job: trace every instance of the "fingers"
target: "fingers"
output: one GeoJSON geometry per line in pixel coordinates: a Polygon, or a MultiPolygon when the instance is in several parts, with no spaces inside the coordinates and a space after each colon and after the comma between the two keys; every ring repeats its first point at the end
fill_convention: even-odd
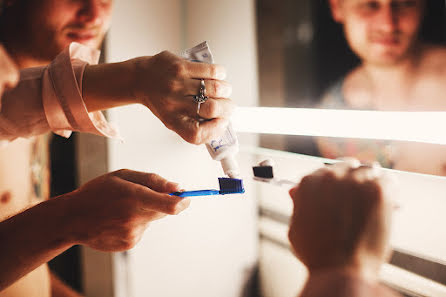
{"type": "Polygon", "coordinates": [[[227,118],[231,116],[234,110],[235,106],[234,102],[229,99],[208,99],[207,101],[201,104],[200,109],[197,115],[204,119],[227,118]]]}
{"type": "Polygon", "coordinates": [[[127,181],[148,187],[153,190],[157,192],[164,193],[169,193],[174,192],[179,190],[179,186],[177,183],[171,182],[156,174],[136,171],[124,169],[114,172],[113,174],[127,181]]]}
{"type": "Polygon", "coordinates": [[[228,119],[224,118],[216,118],[211,120],[203,121],[199,121],[195,118],[183,117],[178,119],[171,125],[176,128],[168,127],[171,129],[176,131],[184,140],[192,144],[199,145],[210,141],[222,135],[225,131],[228,125],[228,119]]]}
{"type": "MultiPolygon", "coordinates": [[[[232,93],[232,86],[228,82],[220,80],[212,80],[206,79],[205,81],[204,79],[206,91],[206,96],[213,98],[229,98],[232,93]]],[[[185,86],[186,96],[192,96],[198,94],[200,89],[200,80],[194,79],[186,79],[185,82],[185,86]]]]}
{"type": "Polygon", "coordinates": [[[141,203],[141,209],[144,211],[152,211],[161,212],[167,214],[178,214],[189,206],[190,200],[175,196],[171,196],[166,194],[180,190],[179,185],[168,181],[157,174],[134,171],[124,169],[111,173],[123,180],[123,186],[132,190],[132,192],[141,203]]]}
{"type": "Polygon", "coordinates": [[[219,137],[223,135],[228,125],[228,120],[224,118],[216,118],[211,120],[202,122],[199,123],[199,129],[198,133],[202,142],[203,143],[208,142],[219,137]]]}
{"type": "MultiPolygon", "coordinates": [[[[175,215],[180,213],[190,205],[190,199],[183,198],[175,196],[171,196],[166,193],[160,193],[153,190],[145,186],[137,184],[132,183],[133,192],[135,196],[135,198],[139,200],[141,204],[141,210],[144,212],[149,212],[151,216],[153,211],[167,214],[171,215],[175,215]]],[[[130,183],[129,181],[123,181],[126,183],[130,183]]]]}
{"type": "Polygon", "coordinates": [[[187,73],[191,78],[200,79],[222,80],[226,78],[226,70],[223,66],[216,64],[210,64],[197,62],[185,61],[185,66],[187,73]]]}

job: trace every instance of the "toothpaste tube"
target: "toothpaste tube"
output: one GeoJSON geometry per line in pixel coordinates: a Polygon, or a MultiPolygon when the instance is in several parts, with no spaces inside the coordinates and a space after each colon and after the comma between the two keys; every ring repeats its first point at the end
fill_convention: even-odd
{"type": "MultiPolygon", "coordinates": [[[[206,146],[212,158],[217,161],[220,161],[225,174],[231,178],[236,178],[240,176],[239,171],[238,164],[235,158],[238,152],[239,144],[235,133],[230,123],[222,136],[207,143],[206,146]]],[[[208,63],[214,63],[212,54],[206,41],[186,51],[181,55],[185,58],[192,61],[208,63]]]]}

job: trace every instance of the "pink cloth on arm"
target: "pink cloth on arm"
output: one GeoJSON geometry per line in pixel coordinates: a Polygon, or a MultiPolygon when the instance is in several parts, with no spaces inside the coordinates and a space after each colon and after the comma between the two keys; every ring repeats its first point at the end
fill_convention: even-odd
{"type": "Polygon", "coordinates": [[[120,138],[117,130],[107,122],[102,112],[88,112],[82,97],[82,80],[85,67],[89,64],[96,64],[99,58],[99,51],[84,46],[77,43],[73,43],[60,54],[46,67],[31,68],[22,70],[19,85],[14,89],[4,94],[2,98],[2,109],[0,113],[0,139],[10,141],[18,137],[29,137],[45,133],[51,130],[58,135],[69,137],[73,131],[85,132],[109,137],[120,138]]]}

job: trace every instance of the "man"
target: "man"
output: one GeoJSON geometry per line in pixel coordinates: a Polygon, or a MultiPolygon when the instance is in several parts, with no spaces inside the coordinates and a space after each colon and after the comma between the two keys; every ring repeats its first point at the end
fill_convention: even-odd
{"type": "Polygon", "coordinates": [[[290,190],[290,194],[293,200],[294,208],[289,233],[289,239],[296,255],[309,270],[309,278],[300,297],[372,297],[376,296],[389,297],[397,297],[397,294],[379,284],[378,274],[382,264],[389,259],[391,252],[389,244],[391,216],[393,209],[393,204],[391,198],[391,182],[380,174],[379,168],[360,166],[358,161],[350,163],[339,163],[319,170],[303,178],[298,186],[290,190]]]}
{"type": "MultiPolygon", "coordinates": [[[[446,47],[426,44],[419,39],[419,32],[427,2],[423,0],[330,0],[333,18],[343,25],[345,36],[351,48],[361,60],[361,64],[330,90],[323,100],[322,107],[344,109],[366,109],[388,111],[440,111],[446,109],[446,103],[442,98],[445,91],[446,47]]],[[[401,142],[397,143],[357,140],[336,141],[321,137],[318,141],[319,148],[323,156],[334,158],[342,156],[354,156],[364,161],[378,160],[383,166],[432,174],[446,175],[446,167],[446,152],[442,146],[401,142]]]]}
{"type": "MultiPolygon", "coordinates": [[[[73,65],[73,72],[83,76],[86,112],[83,117],[89,127],[99,134],[112,136],[109,127],[96,111],[125,104],[142,103],[149,107],[166,125],[188,141],[194,143],[202,143],[211,136],[211,132],[215,132],[223,127],[231,106],[230,99],[223,99],[229,96],[230,86],[217,80],[222,79],[225,71],[218,67],[203,64],[196,67],[193,63],[186,65],[184,61],[166,51],[156,56],[136,59],[127,65],[138,64],[147,70],[144,76],[132,81],[139,84],[139,91],[151,81],[152,92],[135,93],[138,97],[116,96],[120,94],[102,94],[104,88],[103,74],[105,70],[102,65],[95,66],[73,65]],[[217,96],[223,100],[210,99],[202,107],[198,116],[196,112],[196,106],[188,96],[196,94],[199,87],[199,81],[191,79],[194,75],[205,78],[209,90],[222,88],[227,90],[217,96]],[[196,117],[208,118],[212,120],[198,124],[196,117]],[[201,74],[199,68],[206,71],[207,75],[201,74]],[[173,113],[166,113],[165,108],[169,108],[173,113]],[[175,82],[176,90],[171,89],[175,82]],[[94,115],[89,117],[87,112],[94,115]],[[223,111],[226,115],[221,117],[223,111]]],[[[47,65],[73,41],[98,48],[110,23],[112,1],[98,0],[73,1],[69,0],[11,0],[5,2],[4,9],[0,17],[0,37],[15,62],[20,68],[47,65]]],[[[18,213],[24,209],[48,199],[48,181],[47,142],[46,138],[38,137],[30,139],[18,139],[0,149],[0,190],[1,200],[0,219],[3,220],[18,213]]],[[[34,260],[27,260],[27,268],[36,267],[36,269],[0,293],[1,296],[79,296],[70,289],[52,275],[50,283],[47,265],[33,266],[39,263],[34,260]],[[51,294],[47,289],[51,286],[51,294]]],[[[126,187],[144,184],[133,172],[120,172],[118,178],[123,180],[126,187]]],[[[15,225],[23,227],[27,219],[22,218],[37,213],[32,207],[29,211],[5,221],[6,226],[13,226],[22,220],[22,224],[15,225]]],[[[68,52],[49,69],[56,69],[60,60],[67,61],[80,51],[76,45],[69,47],[68,52]]],[[[113,173],[91,183],[97,187],[104,188],[104,181],[114,182],[117,178],[113,173]]],[[[18,105],[12,100],[6,100],[5,114],[18,105]]],[[[118,64],[106,66],[113,74],[126,64],[118,64]]],[[[36,69],[31,72],[31,80],[36,80],[35,75],[48,70],[36,69]]],[[[138,219],[139,224],[147,224],[151,219],[146,217],[144,220],[138,219]]],[[[152,186],[156,188],[167,182],[159,180],[152,186]]],[[[58,254],[53,251],[44,259],[50,259],[58,254]]],[[[131,83],[126,80],[121,76],[120,83],[131,83]]],[[[25,274],[22,270],[11,277],[25,274]]],[[[10,93],[20,92],[20,86],[10,93]]],[[[11,135],[6,139],[12,139],[20,135],[11,135]]],[[[155,217],[164,212],[160,209],[155,217]]],[[[42,130],[48,131],[47,127],[41,126],[42,130]]],[[[60,119],[56,118],[53,122],[57,124],[60,119]]],[[[163,192],[168,190],[160,189],[154,191],[163,192]]],[[[174,204],[180,201],[169,200],[174,204]]],[[[170,186],[169,191],[177,189],[170,186]]],[[[91,245],[82,240],[78,242],[91,245]]],[[[67,129],[62,125],[59,129],[67,129]]],[[[9,228],[3,227],[3,232],[9,228]]]]}
{"type": "Polygon", "coordinates": [[[72,42],[77,42],[96,49],[100,47],[106,33],[110,26],[113,4],[113,0],[84,0],[80,1],[58,0],[47,0],[43,1],[33,0],[28,1],[18,0],[4,0],[3,12],[0,19],[0,33],[1,39],[10,55],[20,69],[24,68],[47,65],[72,42]]]}

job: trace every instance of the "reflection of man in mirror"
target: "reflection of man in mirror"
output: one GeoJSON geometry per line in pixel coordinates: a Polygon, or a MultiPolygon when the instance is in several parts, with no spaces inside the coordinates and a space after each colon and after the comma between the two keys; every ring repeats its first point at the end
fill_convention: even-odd
{"type": "MultiPolygon", "coordinates": [[[[343,25],[345,36],[350,47],[361,60],[361,64],[350,72],[327,92],[322,103],[322,108],[410,111],[419,111],[446,110],[446,102],[442,99],[446,91],[446,48],[441,46],[426,44],[419,40],[419,32],[423,18],[426,0],[329,0],[333,17],[339,23],[343,25]]],[[[326,157],[354,156],[365,161],[378,160],[382,165],[398,169],[416,171],[425,173],[446,175],[446,148],[442,146],[410,143],[389,143],[373,141],[347,140],[337,141],[321,137],[318,141],[319,150],[326,157]],[[426,159],[426,154],[432,158],[432,162],[426,159]]]]}

